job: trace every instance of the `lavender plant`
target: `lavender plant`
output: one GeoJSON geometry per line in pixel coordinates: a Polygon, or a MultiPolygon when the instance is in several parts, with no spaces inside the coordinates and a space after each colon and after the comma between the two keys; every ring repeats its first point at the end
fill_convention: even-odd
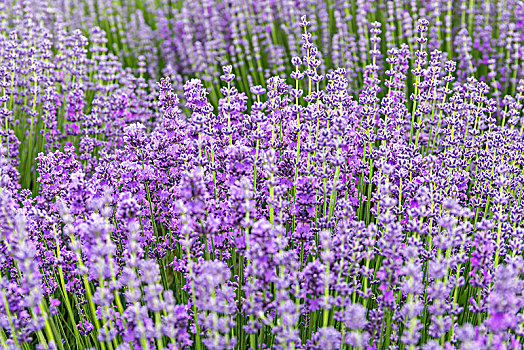
{"type": "Polygon", "coordinates": [[[222,1],[5,1],[0,4],[0,73],[2,126],[0,132],[0,339],[1,349],[255,349],[521,349],[524,344],[524,239],[523,214],[524,82],[523,47],[524,6],[520,2],[430,1],[320,2],[222,1]]]}

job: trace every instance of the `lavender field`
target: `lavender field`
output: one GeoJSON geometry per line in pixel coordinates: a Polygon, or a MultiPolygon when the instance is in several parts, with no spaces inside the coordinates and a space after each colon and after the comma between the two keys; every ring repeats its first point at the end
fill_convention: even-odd
{"type": "Polygon", "coordinates": [[[0,349],[47,350],[91,349],[102,350],[206,349],[349,350],[524,349],[524,1],[509,0],[0,0],[0,349]]]}

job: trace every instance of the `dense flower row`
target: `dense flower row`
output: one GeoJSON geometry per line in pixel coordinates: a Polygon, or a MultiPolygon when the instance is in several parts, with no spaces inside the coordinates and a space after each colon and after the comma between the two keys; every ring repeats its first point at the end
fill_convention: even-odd
{"type": "Polygon", "coordinates": [[[383,24],[384,32],[377,53],[376,63],[380,77],[388,68],[386,51],[407,43],[413,56],[417,47],[416,32],[418,20],[425,17],[432,25],[428,28],[427,39],[428,52],[439,49],[458,62],[457,78],[463,83],[470,74],[486,80],[496,95],[517,84],[516,74],[521,68],[519,57],[520,43],[524,40],[522,29],[524,6],[517,0],[496,1],[406,0],[372,1],[358,0],[310,0],[306,1],[280,0],[176,1],[172,0],[136,1],[133,7],[125,1],[56,1],[63,17],[87,30],[97,25],[107,31],[111,50],[128,66],[136,66],[138,54],[144,54],[148,61],[147,70],[151,77],[170,76],[176,91],[181,91],[185,80],[192,77],[201,79],[210,92],[213,104],[219,96],[219,79],[222,64],[232,64],[237,78],[236,85],[243,91],[248,91],[251,85],[263,85],[272,76],[287,77],[292,69],[289,60],[300,48],[302,40],[298,26],[302,15],[314,20],[309,30],[312,35],[312,42],[319,48],[320,67],[323,72],[339,67],[347,69],[348,89],[353,92],[361,92],[366,75],[364,68],[372,62],[369,52],[373,48],[371,23],[377,21],[383,24]]]}
{"type": "Polygon", "coordinates": [[[393,349],[521,349],[524,343],[524,207],[521,202],[524,186],[524,92],[523,41],[524,7],[514,0],[501,3],[398,1],[308,2],[232,1],[216,2],[136,1],[34,2],[26,0],[0,3],[0,328],[0,347],[7,349],[393,349]]]}

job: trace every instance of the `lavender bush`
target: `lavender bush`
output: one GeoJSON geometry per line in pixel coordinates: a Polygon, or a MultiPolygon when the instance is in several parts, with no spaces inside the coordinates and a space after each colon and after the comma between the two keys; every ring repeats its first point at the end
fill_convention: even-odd
{"type": "Polygon", "coordinates": [[[524,205],[524,113],[524,4],[520,1],[300,1],[203,1],[5,0],[0,3],[0,341],[1,349],[218,349],[521,349],[524,345],[524,205]]]}

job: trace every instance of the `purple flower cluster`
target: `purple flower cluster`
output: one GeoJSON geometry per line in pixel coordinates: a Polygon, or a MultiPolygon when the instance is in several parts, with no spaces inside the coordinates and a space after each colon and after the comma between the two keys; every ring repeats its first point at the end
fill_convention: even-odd
{"type": "Polygon", "coordinates": [[[437,49],[458,62],[457,78],[463,81],[471,74],[484,79],[498,96],[508,88],[515,92],[521,67],[522,19],[524,12],[520,1],[510,0],[501,3],[465,1],[414,1],[410,0],[372,1],[355,0],[350,4],[343,1],[294,1],[246,0],[181,2],[176,5],[170,0],[144,1],[138,6],[127,6],[123,3],[110,1],[93,2],[82,0],[76,6],[60,1],[57,6],[64,19],[86,30],[99,26],[110,34],[108,49],[122,60],[126,66],[138,67],[141,54],[149,62],[144,69],[152,78],[170,75],[177,91],[182,91],[185,80],[198,75],[218,101],[221,65],[232,64],[236,75],[242,75],[237,82],[242,91],[248,91],[251,85],[265,85],[266,80],[273,76],[285,77],[289,72],[288,58],[302,46],[302,36],[296,25],[303,15],[315,19],[309,29],[311,42],[319,48],[320,67],[323,71],[338,67],[345,68],[351,91],[360,92],[369,73],[368,65],[373,64],[373,69],[382,74],[388,69],[385,52],[406,43],[412,53],[420,46],[420,33],[425,37],[424,42],[430,52],[437,49]],[[383,23],[383,34],[374,42],[374,22],[383,23]],[[432,24],[420,26],[419,18],[432,24]]]}
{"type": "Polygon", "coordinates": [[[387,1],[321,2],[263,1],[187,2],[155,1],[121,2],[95,1],[34,3],[26,0],[0,4],[0,347],[4,349],[252,349],[520,349],[524,344],[524,208],[521,202],[524,188],[524,50],[524,6],[512,0],[504,3],[387,1]]]}

